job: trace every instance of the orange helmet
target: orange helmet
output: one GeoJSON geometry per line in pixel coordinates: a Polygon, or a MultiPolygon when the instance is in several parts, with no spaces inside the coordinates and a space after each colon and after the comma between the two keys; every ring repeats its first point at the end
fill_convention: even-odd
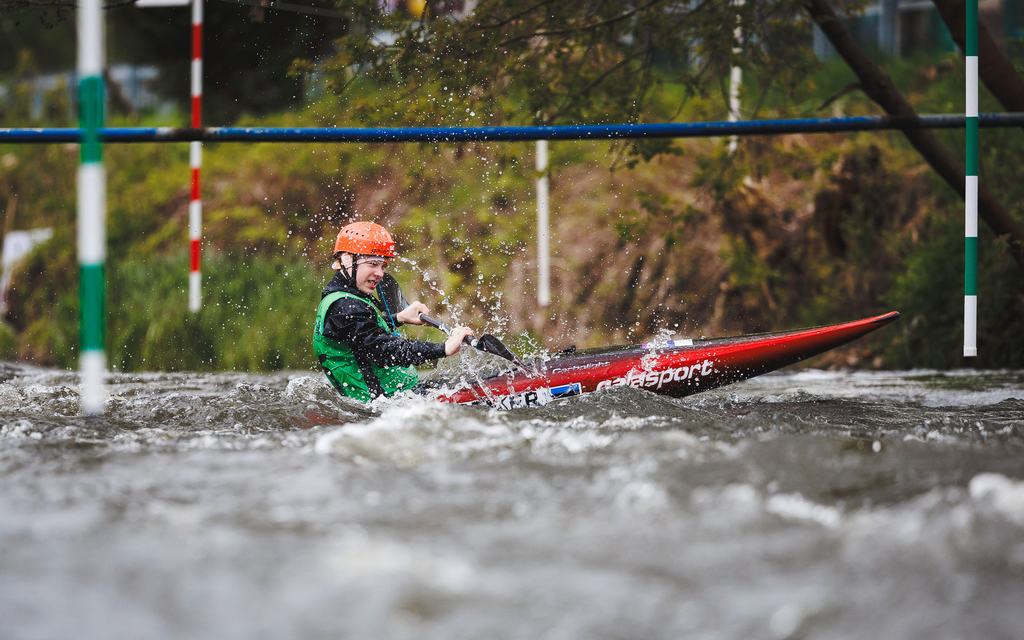
{"type": "Polygon", "coordinates": [[[389,232],[382,226],[375,223],[362,221],[349,224],[342,228],[337,237],[333,253],[344,252],[359,255],[368,255],[392,258],[397,255],[395,242],[389,232]]]}

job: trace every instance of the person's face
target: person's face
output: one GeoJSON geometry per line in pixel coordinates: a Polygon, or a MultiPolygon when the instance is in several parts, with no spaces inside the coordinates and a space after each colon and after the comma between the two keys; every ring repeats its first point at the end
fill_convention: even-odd
{"type": "Polygon", "coordinates": [[[357,269],[356,272],[356,287],[365,294],[372,295],[375,291],[378,284],[384,276],[388,263],[387,259],[379,257],[361,257],[356,260],[357,269]]]}

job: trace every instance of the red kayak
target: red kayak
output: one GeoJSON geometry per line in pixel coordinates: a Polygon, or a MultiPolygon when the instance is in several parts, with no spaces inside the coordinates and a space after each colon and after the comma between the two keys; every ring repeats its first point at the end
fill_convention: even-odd
{"type": "Polygon", "coordinates": [[[855,340],[897,319],[900,312],[893,311],[882,315],[846,323],[799,330],[725,338],[701,339],[670,342],[663,346],[628,346],[569,354],[534,363],[527,371],[512,371],[486,378],[477,383],[439,390],[437,399],[445,402],[464,404],[484,404],[503,409],[544,405],[556,399],[622,386],[628,386],[674,397],[682,397],[753,377],[800,361],[855,340]]]}

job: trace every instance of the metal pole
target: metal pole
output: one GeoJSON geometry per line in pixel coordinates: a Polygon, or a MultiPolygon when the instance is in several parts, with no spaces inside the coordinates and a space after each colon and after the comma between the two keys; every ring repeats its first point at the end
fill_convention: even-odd
{"type": "MultiPolygon", "coordinates": [[[[742,82],[742,68],[735,64],[742,52],[742,22],[741,14],[737,10],[736,21],[736,26],[734,30],[734,45],[732,51],[734,64],[731,68],[729,100],[729,113],[728,122],[740,121],[740,93],[742,82]]],[[[732,154],[736,151],[738,144],[738,136],[732,135],[728,144],[728,154],[732,154]]],[[[743,6],[745,0],[734,0],[734,5],[738,9],[743,6]]]]}
{"type": "Polygon", "coordinates": [[[105,344],[105,208],[106,182],[100,136],[104,123],[104,82],[102,72],[104,62],[102,0],[80,0],[78,7],[77,35],[78,41],[78,89],[80,140],[80,160],[77,179],[77,227],[79,271],[81,411],[86,415],[98,415],[103,413],[107,396],[105,385],[106,367],[105,344]]]}
{"type": "Polygon", "coordinates": [[[966,0],[965,46],[966,76],[966,125],[965,164],[966,168],[965,183],[965,248],[964,293],[964,339],[963,352],[965,357],[977,357],[977,271],[978,249],[978,191],[979,185],[978,170],[979,158],[978,135],[979,128],[978,107],[978,0],[966,0]]]}
{"type": "MultiPolygon", "coordinates": [[[[202,205],[200,183],[202,142],[192,140],[190,147],[191,188],[189,210],[190,262],[189,285],[189,311],[198,312],[201,307],[201,275],[200,252],[202,213],[202,205]]],[[[191,128],[196,129],[201,127],[202,68],[202,44],[203,0],[192,0],[192,50],[191,73],[191,128]]]]}
{"type": "Polygon", "coordinates": [[[537,140],[536,145],[536,162],[535,167],[537,174],[536,184],[537,192],[537,244],[538,266],[538,287],[537,294],[538,304],[544,308],[550,304],[549,233],[548,146],[547,140],[537,140]]]}
{"type": "MultiPolygon", "coordinates": [[[[157,127],[108,128],[101,131],[100,138],[107,143],[165,143],[199,141],[214,143],[235,142],[397,143],[410,142],[453,143],[467,141],[601,140],[652,138],[686,138],[805,133],[831,133],[861,131],[942,129],[961,129],[965,127],[965,116],[960,114],[928,114],[917,116],[859,116],[836,118],[805,118],[801,119],[637,124],[478,127],[315,128],[273,127],[205,127],[200,129],[157,127]]],[[[0,128],[0,144],[24,144],[79,143],[82,131],[76,128],[0,128]]],[[[1007,128],[1024,126],[1024,112],[979,114],[979,127],[1007,128]]]]}

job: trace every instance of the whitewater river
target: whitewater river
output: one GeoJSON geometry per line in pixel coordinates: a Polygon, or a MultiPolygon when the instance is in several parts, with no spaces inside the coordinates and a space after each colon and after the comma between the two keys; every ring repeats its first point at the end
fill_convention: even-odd
{"type": "Polygon", "coordinates": [[[1021,638],[1024,627],[1024,372],[917,372],[846,373],[809,370],[771,375],[687,399],[666,399],[628,388],[513,413],[437,405],[423,400],[390,401],[369,411],[336,399],[317,373],[115,375],[106,419],[80,419],[74,374],[0,364],[0,638],[25,638],[475,638],[1021,638]]]}

